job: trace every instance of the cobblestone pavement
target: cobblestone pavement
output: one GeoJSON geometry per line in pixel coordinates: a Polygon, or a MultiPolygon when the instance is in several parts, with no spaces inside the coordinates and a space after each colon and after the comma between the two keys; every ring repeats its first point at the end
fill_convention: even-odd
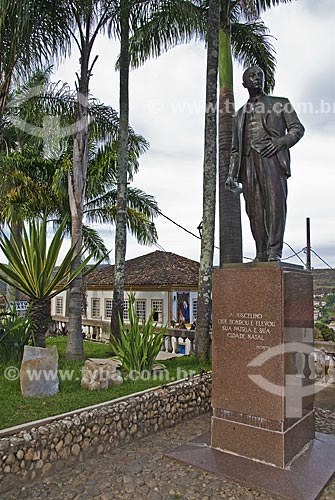
{"type": "MultiPolygon", "coordinates": [[[[209,430],[210,415],[203,415],[178,426],[141,439],[103,455],[97,455],[82,462],[72,464],[40,482],[35,482],[7,493],[0,495],[1,500],[16,500],[20,499],[43,500],[135,500],[210,500],[214,499],[245,500],[276,500],[276,499],[239,485],[229,480],[223,480],[213,475],[164,457],[164,453],[209,430]]],[[[317,431],[335,433],[335,414],[326,410],[317,410],[317,431]]],[[[335,481],[332,481],[319,500],[335,500],[335,481]]]]}

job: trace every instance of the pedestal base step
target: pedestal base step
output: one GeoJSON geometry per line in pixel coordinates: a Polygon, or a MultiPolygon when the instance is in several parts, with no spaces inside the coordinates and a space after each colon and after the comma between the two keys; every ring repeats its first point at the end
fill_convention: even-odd
{"type": "Polygon", "coordinates": [[[170,452],[166,456],[215,474],[223,478],[227,478],[253,488],[287,500],[316,500],[335,474],[335,436],[318,433],[308,449],[295,460],[289,469],[283,469],[271,466],[245,458],[216,450],[210,447],[210,432],[209,432],[170,452]]]}

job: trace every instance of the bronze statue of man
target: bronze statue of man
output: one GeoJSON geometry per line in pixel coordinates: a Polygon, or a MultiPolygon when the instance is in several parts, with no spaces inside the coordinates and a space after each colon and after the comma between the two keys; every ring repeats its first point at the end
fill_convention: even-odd
{"type": "Polygon", "coordinates": [[[300,122],[289,100],[285,98],[269,96],[264,93],[264,72],[257,66],[252,66],[243,73],[243,86],[249,91],[249,101],[235,115],[230,168],[225,187],[235,192],[242,192],[239,188],[239,181],[242,185],[247,214],[250,220],[251,231],[256,244],[256,256],[255,261],[261,262],[268,261],[280,261],[282,254],[283,240],[286,220],[287,178],[291,175],[289,149],[299,141],[304,133],[304,128],[300,122]]]}

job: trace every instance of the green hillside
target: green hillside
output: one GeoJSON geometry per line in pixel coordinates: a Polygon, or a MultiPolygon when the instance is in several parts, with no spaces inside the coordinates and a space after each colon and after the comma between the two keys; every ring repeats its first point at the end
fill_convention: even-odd
{"type": "Polygon", "coordinates": [[[313,269],[314,289],[314,293],[318,295],[329,293],[335,293],[335,270],[329,269],[313,269]]]}

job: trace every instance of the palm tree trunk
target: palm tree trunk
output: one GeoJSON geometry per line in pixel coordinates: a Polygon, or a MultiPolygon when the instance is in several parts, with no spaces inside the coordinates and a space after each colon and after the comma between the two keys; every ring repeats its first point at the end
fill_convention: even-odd
{"type": "MultiPolygon", "coordinates": [[[[69,174],[69,180],[68,185],[71,216],[71,244],[79,251],[82,246],[83,204],[85,196],[85,192],[88,160],[88,146],[87,142],[88,134],[88,111],[87,107],[89,86],[89,56],[90,52],[89,45],[87,42],[83,44],[81,52],[81,71],[79,79],[77,91],[78,105],[78,114],[74,139],[73,162],[73,172],[69,174]]],[[[66,352],[67,359],[83,359],[84,355],[82,329],[82,275],[80,274],[74,281],[70,287],[69,294],[69,311],[68,338],[66,352]]],[[[71,271],[77,269],[81,261],[81,257],[79,254],[72,267],[71,271]]]]}
{"type": "Polygon", "coordinates": [[[207,67],[206,111],[205,122],[204,171],[203,180],[203,231],[201,243],[201,251],[198,294],[198,303],[197,324],[195,338],[196,355],[198,359],[206,359],[209,355],[209,333],[211,318],[211,306],[212,278],[214,243],[215,215],[217,147],[217,84],[218,68],[219,34],[220,0],[210,0],[209,5],[208,32],[207,67]]]}
{"type": "Polygon", "coordinates": [[[220,30],[219,71],[220,90],[219,103],[219,210],[220,232],[220,265],[227,263],[235,263],[242,262],[242,237],[241,220],[240,197],[225,189],[225,183],[228,175],[230,159],[230,154],[232,138],[232,126],[234,111],[233,74],[229,12],[229,0],[225,5],[221,15],[220,30]]]}
{"type": "Polygon", "coordinates": [[[118,185],[116,229],[115,232],[115,281],[113,293],[113,299],[111,323],[111,331],[113,336],[119,338],[120,336],[118,317],[123,318],[124,283],[125,279],[125,263],[127,236],[126,216],[127,204],[127,179],[128,157],[128,138],[129,116],[129,0],[121,0],[121,38],[120,61],[120,125],[118,155],[118,171],[117,175],[118,185]]]}
{"type": "Polygon", "coordinates": [[[11,67],[7,70],[7,74],[4,76],[4,80],[0,86],[0,150],[2,149],[3,137],[3,121],[4,113],[11,84],[14,67],[12,64],[11,67]]]}
{"type": "Polygon", "coordinates": [[[46,347],[46,334],[50,326],[51,322],[51,299],[45,299],[43,300],[35,300],[32,302],[30,311],[29,315],[31,319],[34,329],[35,344],[39,347],[46,347]]]}

